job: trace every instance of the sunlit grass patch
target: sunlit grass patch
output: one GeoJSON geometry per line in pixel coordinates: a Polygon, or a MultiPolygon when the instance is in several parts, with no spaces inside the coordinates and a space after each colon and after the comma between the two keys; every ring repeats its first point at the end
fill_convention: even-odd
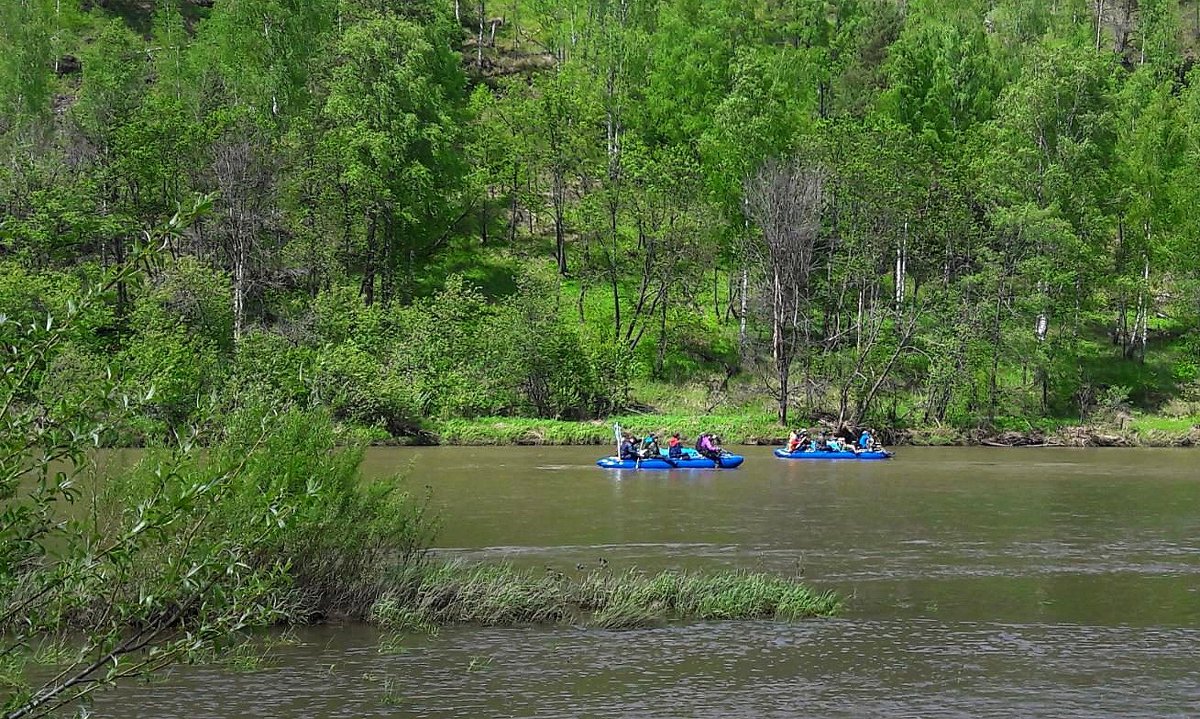
{"type": "Polygon", "coordinates": [[[680,432],[685,441],[695,440],[701,432],[713,432],[721,436],[725,442],[732,444],[765,438],[778,438],[787,435],[770,413],[749,413],[738,415],[675,415],[653,414],[619,416],[605,420],[575,422],[569,421],[517,418],[489,418],[446,420],[436,425],[439,443],[449,445],[612,445],[614,441],[613,423],[636,433],[658,432],[663,433],[680,432]]]}

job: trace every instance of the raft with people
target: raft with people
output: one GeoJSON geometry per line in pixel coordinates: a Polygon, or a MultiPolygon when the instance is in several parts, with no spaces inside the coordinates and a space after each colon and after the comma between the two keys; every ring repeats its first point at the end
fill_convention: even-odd
{"type": "Polygon", "coordinates": [[[727,452],[716,458],[703,457],[689,448],[680,458],[672,458],[663,453],[655,457],[622,458],[615,456],[605,457],[596,461],[597,466],[607,469],[632,470],[709,469],[732,469],[742,465],[745,457],[727,452]]]}
{"type": "Polygon", "coordinates": [[[835,451],[806,450],[790,452],[783,448],[775,448],[774,456],[786,459],[833,460],[845,459],[876,460],[891,458],[894,454],[888,450],[852,452],[854,451],[835,451]]]}
{"type": "Polygon", "coordinates": [[[893,453],[884,449],[875,438],[874,433],[868,429],[863,431],[856,441],[848,440],[821,432],[817,437],[810,437],[808,430],[792,430],[785,448],[776,448],[773,453],[777,457],[788,459],[817,460],[880,460],[892,457],[893,453]]]}
{"type": "Polygon", "coordinates": [[[619,426],[614,426],[617,443],[617,454],[597,460],[597,466],[607,469],[633,470],[710,469],[733,469],[745,462],[743,456],[730,453],[722,448],[716,435],[706,432],[701,434],[694,449],[683,447],[679,433],[670,434],[666,447],[660,446],[658,435],[652,432],[640,440],[631,433],[622,431],[619,426]]]}

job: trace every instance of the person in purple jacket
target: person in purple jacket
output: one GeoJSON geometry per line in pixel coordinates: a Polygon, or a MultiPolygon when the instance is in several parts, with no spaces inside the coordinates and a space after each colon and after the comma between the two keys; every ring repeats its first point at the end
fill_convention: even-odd
{"type": "Polygon", "coordinates": [[[713,460],[719,467],[722,450],[719,444],[719,439],[711,433],[705,432],[700,435],[697,442],[696,447],[697,452],[703,456],[713,460]]]}

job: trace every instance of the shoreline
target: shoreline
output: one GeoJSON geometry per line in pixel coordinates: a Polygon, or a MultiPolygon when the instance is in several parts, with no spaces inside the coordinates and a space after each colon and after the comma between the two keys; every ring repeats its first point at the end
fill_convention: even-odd
{"type": "MultiPolygon", "coordinates": [[[[389,438],[371,442],[371,446],[597,446],[614,444],[613,424],[638,432],[681,432],[685,442],[694,441],[701,431],[711,431],[721,436],[726,446],[777,446],[785,443],[787,435],[772,419],[754,416],[690,415],[639,415],[587,421],[540,420],[521,418],[483,418],[472,420],[451,420],[435,423],[428,434],[419,438],[389,438]]],[[[1140,428],[1136,422],[1080,424],[1030,428],[1024,431],[975,429],[963,430],[946,427],[894,428],[880,427],[877,434],[884,445],[891,447],[914,446],[1069,447],[1150,447],[1159,448],[1200,446],[1200,424],[1151,418],[1140,428]],[[1148,425],[1169,423],[1183,425],[1168,429],[1148,425]]],[[[822,428],[822,423],[812,423],[809,427],[822,428]]]]}

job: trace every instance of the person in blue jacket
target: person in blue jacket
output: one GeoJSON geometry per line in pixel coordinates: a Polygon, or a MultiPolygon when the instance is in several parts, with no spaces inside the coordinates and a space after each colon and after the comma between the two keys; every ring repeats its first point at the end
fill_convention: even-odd
{"type": "Polygon", "coordinates": [[[619,459],[637,459],[639,456],[635,446],[634,437],[626,432],[622,437],[619,449],[619,459]]]}
{"type": "Polygon", "coordinates": [[[643,439],[640,452],[642,458],[659,457],[661,449],[656,433],[651,432],[643,439]]]}
{"type": "Polygon", "coordinates": [[[875,448],[876,444],[875,440],[869,428],[864,428],[859,438],[858,443],[860,451],[871,451],[875,448]]]}

